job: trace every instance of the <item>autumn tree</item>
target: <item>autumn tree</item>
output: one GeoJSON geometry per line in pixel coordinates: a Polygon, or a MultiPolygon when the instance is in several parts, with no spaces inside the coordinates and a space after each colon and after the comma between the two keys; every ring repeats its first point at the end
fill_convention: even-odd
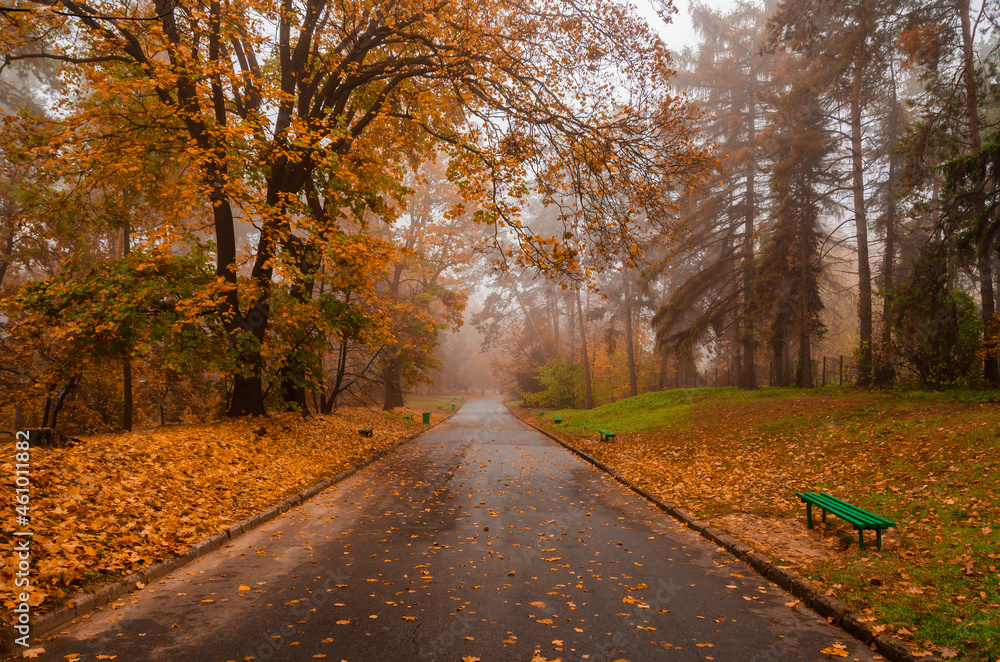
{"type": "MultiPolygon", "coordinates": [[[[35,243],[30,221],[34,181],[38,171],[33,163],[19,158],[11,149],[11,126],[6,122],[0,128],[0,293],[13,267],[29,267],[33,255],[44,249],[44,243],[35,243]]],[[[34,126],[48,118],[45,105],[45,94],[55,92],[57,85],[54,64],[41,61],[29,61],[0,70],[0,117],[26,116],[34,126]]],[[[14,52],[21,52],[25,45],[12,41],[8,47],[14,52]]]]}
{"type": "Polygon", "coordinates": [[[197,295],[211,283],[212,277],[204,256],[196,253],[183,257],[175,257],[159,252],[133,252],[118,260],[92,263],[68,261],[63,272],[51,278],[27,283],[8,302],[8,312],[19,320],[8,340],[18,349],[21,365],[40,363],[43,367],[33,378],[32,388],[46,400],[41,426],[54,426],[67,397],[79,387],[84,371],[110,356],[143,356],[158,347],[163,353],[163,363],[179,374],[200,372],[215,363],[212,340],[201,324],[204,304],[197,295]]]}
{"type": "Polygon", "coordinates": [[[450,327],[456,330],[461,326],[468,293],[459,280],[464,267],[468,267],[473,258],[472,250],[481,236],[481,231],[466,214],[461,214],[457,192],[444,176],[442,164],[428,164],[413,175],[412,194],[407,202],[405,213],[391,233],[391,241],[397,250],[377,288],[379,303],[390,319],[393,339],[382,353],[383,410],[404,406],[404,388],[426,378],[430,370],[439,364],[434,356],[439,332],[450,327]]]}
{"type": "MultiPolygon", "coordinates": [[[[574,272],[574,243],[585,237],[601,255],[637,255],[641,249],[630,240],[638,210],[657,221],[667,214],[659,193],[667,186],[699,176],[707,163],[687,125],[695,113],[686,101],[669,94],[670,59],[655,35],[626,6],[600,1],[575,6],[539,1],[461,7],[442,1],[347,6],[324,1],[262,3],[250,1],[201,5],[161,1],[131,5],[53,1],[24,2],[2,10],[9,29],[21,44],[31,37],[56,32],[67,35],[58,49],[4,50],[7,62],[43,57],[65,63],[67,105],[57,142],[73,131],[90,150],[111,153],[106,132],[90,133],[99,104],[74,105],[77,98],[131,99],[142,109],[125,120],[152,127],[177,168],[195,174],[183,182],[211,219],[218,279],[226,286],[214,303],[227,335],[235,369],[229,415],[262,413],[265,358],[274,289],[298,280],[297,244],[323,243],[325,235],[301,226],[308,183],[317,171],[333,172],[347,189],[365,136],[383,131],[400,136],[399,126],[411,127],[453,153],[452,178],[463,186],[483,223],[502,222],[517,235],[518,245],[502,259],[574,272]],[[559,237],[537,237],[518,220],[519,202],[530,185],[554,202],[565,194],[578,197],[577,212],[564,216],[568,231],[559,237]],[[243,218],[256,226],[256,241],[241,256],[236,223],[243,218]]],[[[148,131],[109,134],[144,144],[148,131]]],[[[383,184],[394,188],[391,171],[383,184]]]]}
{"type": "MultiPolygon", "coordinates": [[[[552,283],[540,278],[532,278],[523,273],[506,273],[492,284],[480,310],[470,320],[482,336],[484,349],[495,350],[494,371],[511,392],[518,394],[538,392],[544,388],[539,378],[538,370],[560,356],[560,349],[553,333],[553,326],[546,318],[553,313],[558,314],[559,304],[551,305],[554,292],[552,283]]],[[[575,311],[576,304],[575,291],[560,302],[565,309],[575,311]]],[[[568,352],[569,363],[576,363],[575,352],[568,352]]]]}
{"type": "MultiPolygon", "coordinates": [[[[14,269],[19,286],[36,279],[60,279],[67,285],[85,269],[106,260],[113,263],[129,253],[132,229],[148,238],[161,218],[177,214],[184,202],[176,196],[160,197],[165,170],[162,155],[151,149],[103,158],[100,153],[74,152],[50,141],[58,131],[47,99],[56,96],[60,85],[53,62],[43,59],[26,59],[4,67],[0,75],[3,121],[0,143],[4,176],[0,197],[7,250],[0,262],[0,282],[14,269]],[[68,158],[52,158],[57,152],[68,158]]],[[[37,393],[47,403],[40,420],[45,423],[54,398],[56,412],[67,398],[91,399],[91,384],[81,378],[80,366],[71,361],[56,372],[44,357],[69,356],[59,346],[43,347],[36,336],[31,348],[17,347],[17,340],[31,335],[30,331],[15,328],[15,334],[4,337],[4,348],[8,354],[4,374],[19,376],[7,391],[16,399],[18,412],[23,411],[26,394],[37,393]],[[17,355],[24,359],[19,365],[12,362],[17,355]],[[40,384],[48,384],[48,390],[38,388],[40,384]]],[[[102,410],[102,423],[132,427],[131,355],[104,356],[109,362],[93,361],[87,373],[90,377],[109,371],[112,364],[122,367],[119,379],[110,381],[113,392],[122,387],[121,407],[112,423],[102,410]]],[[[5,311],[10,324],[27,324],[35,311],[18,310],[17,302],[5,311]]],[[[115,100],[116,113],[128,113],[128,98],[115,100]]],[[[107,123],[92,126],[92,130],[116,131],[120,126],[107,123]]],[[[46,320],[49,325],[64,326],[75,320],[46,320]]],[[[81,106],[100,104],[99,98],[81,100],[81,106]]],[[[115,324],[111,307],[106,306],[109,327],[115,324]]],[[[110,385],[93,383],[93,389],[107,390],[110,385]]],[[[14,52],[21,52],[28,46],[14,44],[14,52]]],[[[96,346],[109,347],[96,338],[96,346]]],[[[59,44],[51,35],[47,41],[59,44]]],[[[117,402],[116,395],[105,399],[117,402]]],[[[76,356],[90,355],[79,351],[76,356]]]]}

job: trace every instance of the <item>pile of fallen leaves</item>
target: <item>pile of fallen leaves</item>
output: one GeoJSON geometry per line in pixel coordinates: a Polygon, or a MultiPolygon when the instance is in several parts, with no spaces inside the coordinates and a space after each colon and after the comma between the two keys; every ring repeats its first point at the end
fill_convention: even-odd
{"type": "MultiPolygon", "coordinates": [[[[818,582],[857,611],[878,618],[887,630],[944,655],[960,649],[969,660],[996,660],[1000,655],[1000,516],[1000,409],[993,403],[935,400],[927,403],[916,397],[842,392],[750,396],[699,395],[683,403],[684,413],[664,415],[671,422],[658,429],[631,431],[612,405],[589,412],[519,412],[524,417],[565,439],[669,503],[682,507],[818,582]],[[898,527],[883,534],[883,552],[859,549],[856,530],[832,515],[824,527],[815,508],[816,529],[806,530],[804,505],[795,496],[795,491],[825,491],[895,521],[898,527]],[[615,422],[616,442],[600,442],[596,430],[609,428],[608,420],[615,422]],[[560,426],[551,421],[556,414],[564,420],[560,426]]],[[[866,533],[866,545],[874,546],[874,532],[866,533]]]]}
{"type": "MultiPolygon", "coordinates": [[[[302,490],[423,429],[419,412],[399,409],[392,414],[360,408],[342,408],[334,415],[305,418],[297,414],[276,414],[266,418],[217,421],[207,425],[169,427],[137,432],[93,435],[67,448],[32,448],[30,462],[30,525],[26,528],[32,532],[30,604],[41,614],[64,602],[72,593],[114,578],[123,577],[187,549],[194,544],[302,490]],[[361,437],[360,428],[374,427],[372,437],[361,437]],[[405,413],[413,413],[413,420],[401,419],[405,413]]],[[[17,555],[5,554],[0,572],[0,597],[8,619],[20,588],[14,587],[17,555]]],[[[3,502],[14,508],[14,440],[0,444],[3,502]]],[[[11,529],[3,531],[5,549],[13,549],[11,529]]],[[[445,416],[435,412],[433,423],[445,416]]]]}

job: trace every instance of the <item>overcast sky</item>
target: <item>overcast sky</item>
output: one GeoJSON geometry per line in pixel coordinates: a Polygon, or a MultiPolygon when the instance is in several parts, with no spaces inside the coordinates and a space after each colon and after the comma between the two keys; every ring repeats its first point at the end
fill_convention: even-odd
{"type": "MultiPolygon", "coordinates": [[[[647,18],[653,28],[658,29],[669,49],[675,52],[680,52],[686,46],[695,46],[698,40],[690,22],[689,11],[689,0],[673,0],[674,7],[678,10],[670,24],[664,24],[656,15],[649,0],[632,0],[640,13],[647,18]]],[[[701,0],[710,8],[727,10],[733,8],[736,3],[735,0],[701,0]]]]}

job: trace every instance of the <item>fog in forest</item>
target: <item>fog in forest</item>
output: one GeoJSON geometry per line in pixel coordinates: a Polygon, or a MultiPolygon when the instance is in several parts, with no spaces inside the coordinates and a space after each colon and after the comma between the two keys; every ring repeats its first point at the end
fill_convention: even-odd
{"type": "Polygon", "coordinates": [[[0,292],[3,296],[2,367],[4,425],[108,429],[289,409],[328,414],[345,404],[395,410],[416,394],[498,392],[530,404],[591,407],[652,390],[693,387],[826,386],[951,388],[998,385],[997,63],[997,3],[772,1],[684,5],[685,41],[665,26],[671,7],[661,3],[612,19],[601,5],[573,7],[577,19],[553,26],[527,25],[515,10],[493,25],[468,20],[460,46],[422,22],[413,57],[340,34],[351,21],[320,22],[293,59],[286,33],[265,31],[234,7],[215,17],[244,39],[198,75],[215,85],[187,87],[180,41],[206,28],[194,14],[166,47],[158,33],[129,32],[148,17],[70,11],[42,16],[5,9],[0,204],[0,292]],[[352,43],[370,93],[323,64],[327,42],[352,43]],[[95,21],[114,21],[135,43],[123,51],[92,30],[95,21]],[[428,45],[444,39],[453,62],[428,45]]]}

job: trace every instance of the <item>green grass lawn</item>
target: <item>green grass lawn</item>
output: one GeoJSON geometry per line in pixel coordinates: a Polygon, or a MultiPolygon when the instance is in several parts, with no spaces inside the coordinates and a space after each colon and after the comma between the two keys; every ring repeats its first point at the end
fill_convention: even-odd
{"type": "MultiPolygon", "coordinates": [[[[858,612],[872,614],[892,632],[916,645],[928,643],[962,653],[962,659],[990,662],[1000,659],[1000,422],[1000,393],[983,391],[872,393],[837,387],[815,389],[764,388],[747,392],[729,388],[667,390],[622,400],[590,410],[519,410],[522,416],[592,454],[642,486],[725,529],[733,514],[764,518],[814,542],[829,544],[832,552],[812,558],[786,561],[797,571],[823,584],[858,612]],[[804,508],[793,492],[823,490],[897,522],[898,528],[889,530],[883,550],[859,552],[855,532],[832,516],[829,525],[805,533],[804,508]],[[615,443],[599,443],[598,429],[617,433],[615,443]]],[[[748,543],[783,559],[787,551],[748,530],[730,530],[748,543]]]]}
{"type": "Polygon", "coordinates": [[[456,412],[460,408],[464,401],[464,396],[456,395],[422,395],[420,396],[409,396],[405,398],[405,406],[410,409],[420,411],[435,411],[439,410],[450,412],[454,403],[456,412]]]}

